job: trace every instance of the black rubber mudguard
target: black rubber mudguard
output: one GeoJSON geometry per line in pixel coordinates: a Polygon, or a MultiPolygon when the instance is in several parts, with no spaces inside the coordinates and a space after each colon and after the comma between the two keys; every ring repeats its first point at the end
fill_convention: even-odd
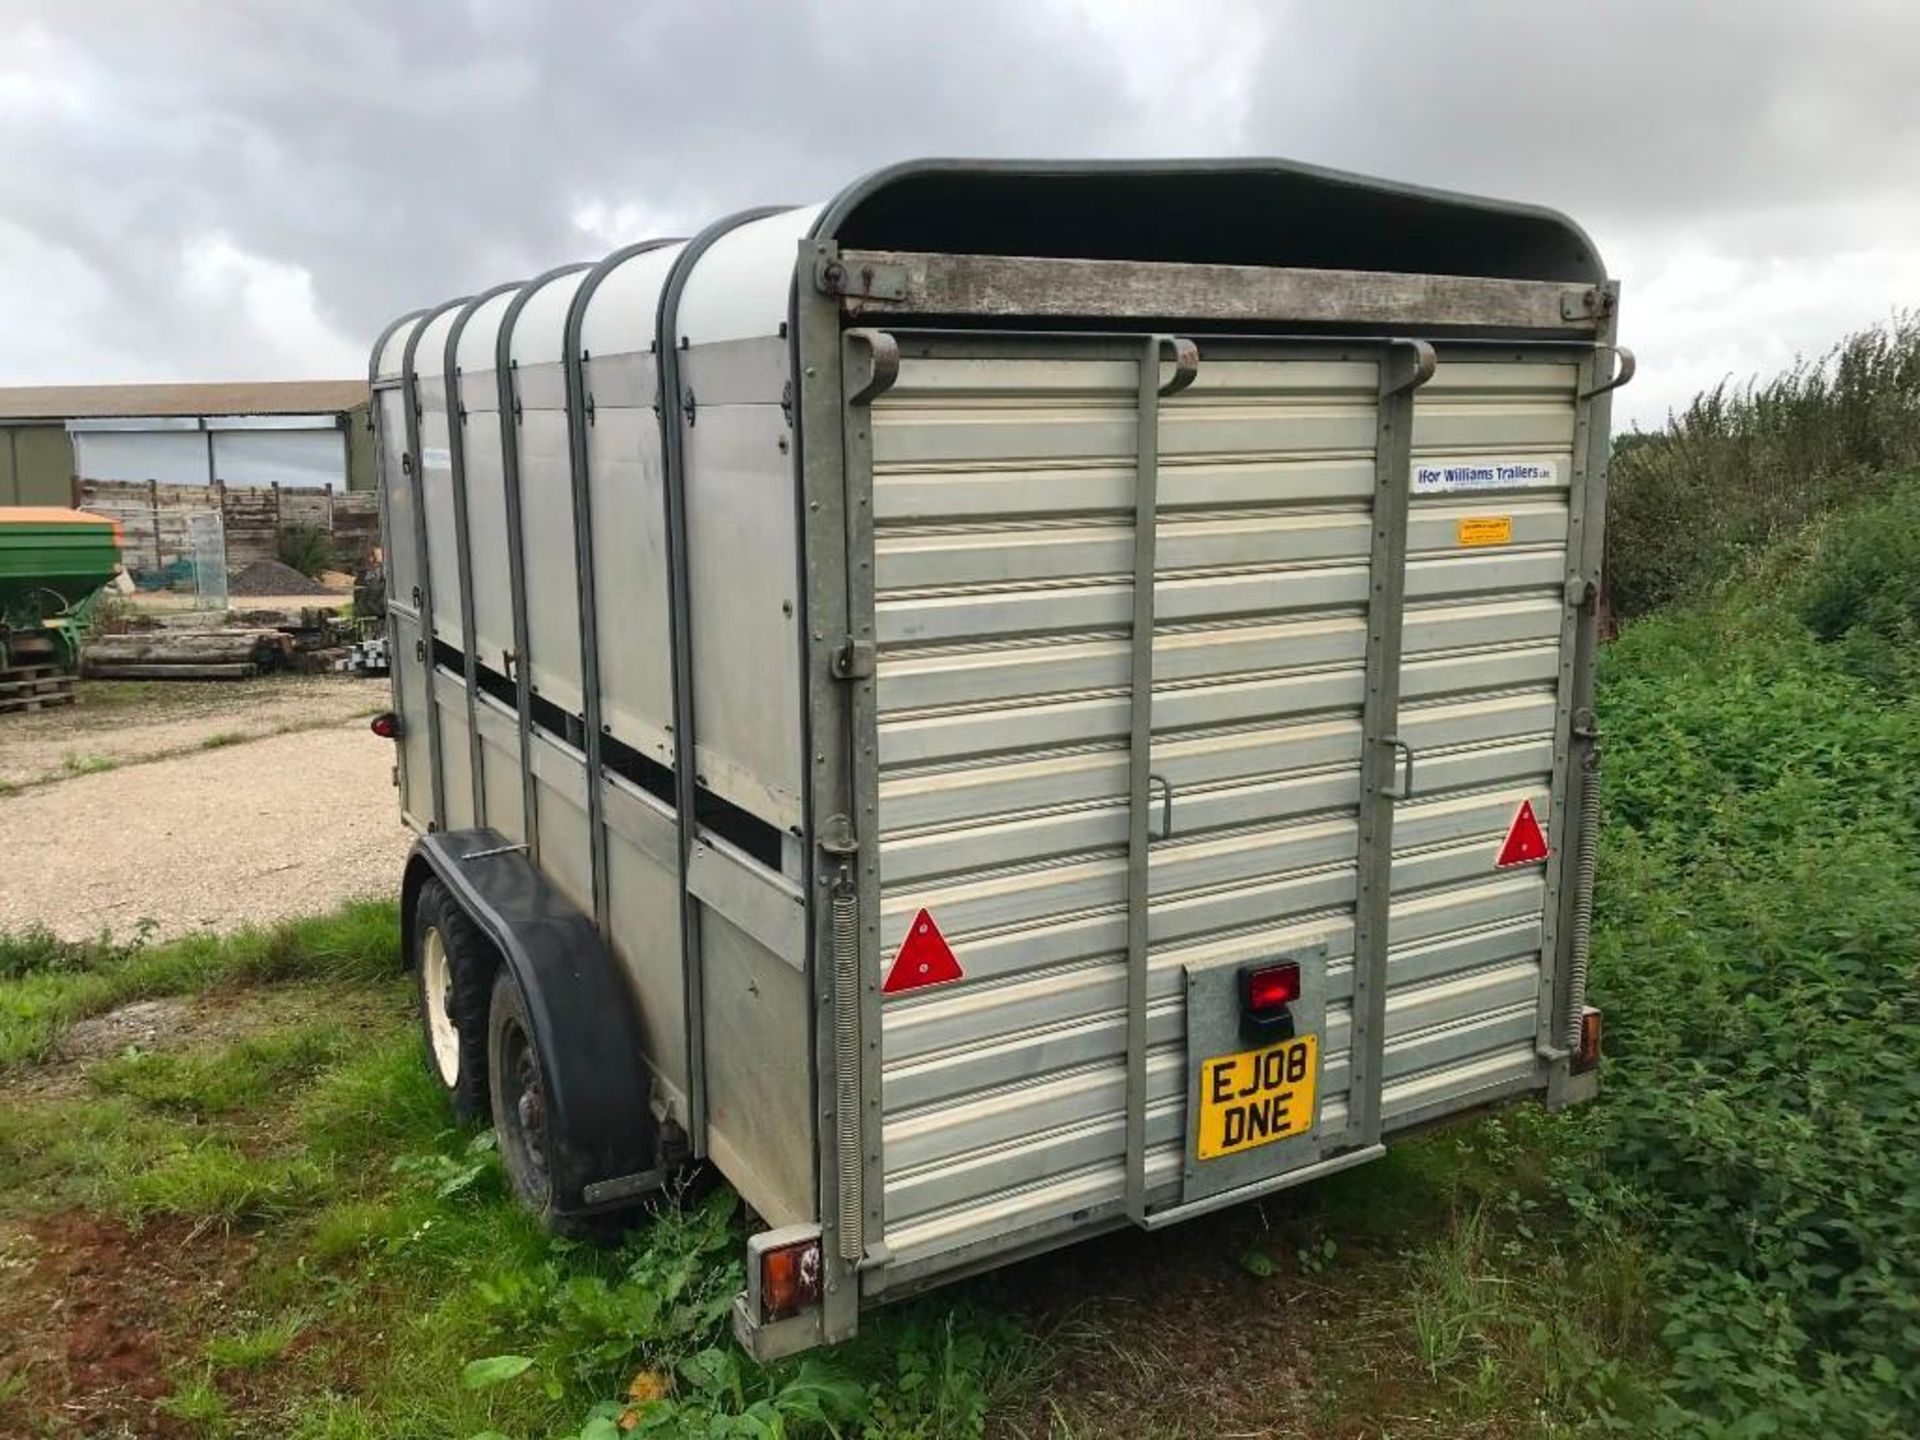
{"type": "MultiPolygon", "coordinates": [[[[553,1210],[562,1217],[611,1208],[614,1202],[590,1203],[586,1187],[639,1179],[659,1167],[657,1125],[650,1107],[649,1080],[632,994],[594,922],[532,865],[524,849],[490,827],[430,833],[417,841],[407,863],[401,900],[406,964],[414,965],[410,918],[420,886],[430,874],[440,880],[494,943],[522,988],[546,1081],[553,1210]]],[[[640,1185],[609,1187],[631,1195],[640,1185]]]]}

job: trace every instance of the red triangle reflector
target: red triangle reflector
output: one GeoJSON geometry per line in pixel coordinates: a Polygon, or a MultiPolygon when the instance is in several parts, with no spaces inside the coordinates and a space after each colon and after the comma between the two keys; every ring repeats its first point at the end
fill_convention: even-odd
{"type": "Polygon", "coordinates": [[[1496,869],[1536,862],[1547,858],[1549,852],[1546,839],[1529,800],[1523,801],[1512,822],[1496,862],[1496,869]]]}
{"type": "Polygon", "coordinates": [[[883,994],[893,994],[961,979],[964,973],[928,910],[922,908],[914,919],[883,984],[883,994]]]}

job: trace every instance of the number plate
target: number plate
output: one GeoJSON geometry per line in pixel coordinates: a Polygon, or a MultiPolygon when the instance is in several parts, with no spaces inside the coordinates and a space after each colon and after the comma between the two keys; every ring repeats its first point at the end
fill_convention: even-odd
{"type": "Polygon", "coordinates": [[[1199,1080],[1200,1110],[1197,1131],[1197,1159],[1219,1158],[1307,1132],[1313,1126],[1317,1069],[1317,1036],[1307,1035],[1266,1048],[1213,1057],[1202,1063],[1199,1080]]]}

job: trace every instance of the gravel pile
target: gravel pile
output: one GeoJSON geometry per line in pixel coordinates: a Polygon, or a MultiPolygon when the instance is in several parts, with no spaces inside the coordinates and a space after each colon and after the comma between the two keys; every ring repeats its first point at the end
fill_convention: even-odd
{"type": "Polygon", "coordinates": [[[251,596],[325,596],[334,594],[326,586],[278,560],[263,558],[228,576],[228,595],[251,596]]]}

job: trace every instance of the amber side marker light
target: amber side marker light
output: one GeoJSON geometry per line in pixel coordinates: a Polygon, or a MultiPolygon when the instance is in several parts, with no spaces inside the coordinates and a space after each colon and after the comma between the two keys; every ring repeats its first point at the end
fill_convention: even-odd
{"type": "Polygon", "coordinates": [[[1604,1023],[1602,1012],[1596,1008],[1588,1007],[1582,1014],[1579,1042],[1572,1058],[1570,1068],[1573,1073],[1579,1074],[1591,1071],[1599,1065],[1602,1053],[1604,1023]]]}
{"type": "Polygon", "coordinates": [[[382,738],[394,739],[399,737],[401,730],[399,717],[393,712],[387,711],[376,716],[370,721],[369,728],[374,734],[382,738]]]}
{"type": "Polygon", "coordinates": [[[822,1270],[820,1241],[815,1238],[763,1252],[761,1256],[760,1295],[763,1322],[769,1323],[788,1318],[820,1302],[822,1270]]]}

